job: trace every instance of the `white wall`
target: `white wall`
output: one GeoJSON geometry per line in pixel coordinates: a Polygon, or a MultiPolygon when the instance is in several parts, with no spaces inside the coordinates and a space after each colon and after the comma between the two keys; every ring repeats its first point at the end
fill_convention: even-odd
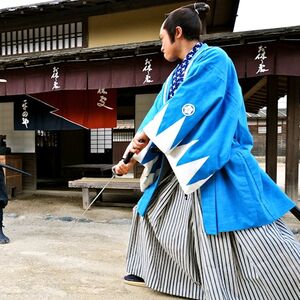
{"type": "Polygon", "coordinates": [[[0,135],[6,135],[6,145],[11,148],[11,153],[35,153],[35,131],[14,131],[14,118],[13,107],[14,109],[13,103],[0,103],[0,135]]]}
{"type": "Polygon", "coordinates": [[[137,130],[139,127],[145,116],[151,107],[155,99],[157,94],[139,94],[141,95],[136,95],[135,102],[135,129],[137,130]]]}

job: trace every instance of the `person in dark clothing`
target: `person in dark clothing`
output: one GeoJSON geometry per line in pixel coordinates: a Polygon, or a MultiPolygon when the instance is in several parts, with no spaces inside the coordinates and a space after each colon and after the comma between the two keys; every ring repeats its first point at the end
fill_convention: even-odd
{"type": "Polygon", "coordinates": [[[9,243],[10,240],[9,239],[3,232],[2,228],[4,227],[3,224],[3,210],[6,206],[8,202],[8,198],[6,190],[3,168],[0,165],[0,244],[4,244],[9,243]]]}

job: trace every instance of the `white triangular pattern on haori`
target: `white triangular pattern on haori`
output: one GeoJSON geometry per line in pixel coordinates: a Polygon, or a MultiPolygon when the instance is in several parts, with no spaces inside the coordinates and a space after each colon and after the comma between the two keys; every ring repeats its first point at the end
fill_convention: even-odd
{"type": "Polygon", "coordinates": [[[188,149],[198,142],[198,140],[194,140],[189,143],[184,145],[179,146],[172,150],[167,156],[169,162],[172,167],[177,178],[185,193],[191,193],[205,182],[208,178],[197,182],[191,185],[188,185],[189,182],[202,166],[206,161],[210,157],[208,156],[183,164],[179,166],[178,165],[179,160],[184,156],[188,149]]]}
{"type": "Polygon", "coordinates": [[[154,173],[150,173],[146,176],[144,176],[144,172],[143,172],[140,178],[140,188],[141,192],[144,192],[148,186],[154,182],[155,175],[154,173]]]}
{"type": "Polygon", "coordinates": [[[149,149],[153,143],[150,140],[149,142],[145,148],[138,154],[134,154],[133,158],[137,161],[141,163],[145,157],[149,150],[149,149]]]}
{"type": "Polygon", "coordinates": [[[192,193],[202,186],[212,175],[213,177],[213,174],[212,174],[206,178],[202,180],[200,180],[190,185],[182,186],[182,188],[185,194],[188,194],[192,193]]]}
{"type": "Polygon", "coordinates": [[[155,158],[150,161],[148,161],[148,162],[144,164],[144,170],[146,170],[148,174],[149,173],[150,173],[153,166],[157,161],[158,160],[158,156],[159,155],[155,156],[155,158]]]}
{"type": "Polygon", "coordinates": [[[157,113],[157,114],[143,129],[143,130],[147,135],[150,139],[151,139],[156,136],[157,133],[160,126],[166,110],[167,110],[168,104],[166,104],[161,111],[157,113]]]}
{"type": "Polygon", "coordinates": [[[169,152],[168,157],[170,164],[173,163],[171,164],[177,165],[178,162],[181,158],[187,151],[188,149],[196,143],[199,141],[197,140],[193,140],[187,144],[182,145],[175,148],[173,150],[169,152]]]}
{"type": "Polygon", "coordinates": [[[176,165],[172,165],[170,161],[170,163],[175,174],[179,182],[183,189],[185,191],[186,187],[190,181],[199,170],[206,161],[208,159],[208,155],[207,157],[201,158],[178,166],[176,165]]]}
{"type": "Polygon", "coordinates": [[[167,154],[169,153],[174,142],[179,132],[186,117],[183,117],[166,129],[154,138],[154,142],[157,146],[163,153],[167,154]]]}
{"type": "Polygon", "coordinates": [[[153,183],[156,173],[151,173],[152,168],[155,163],[156,163],[158,159],[158,154],[154,159],[144,164],[144,169],[140,178],[140,187],[142,192],[151,184],[153,183]]]}

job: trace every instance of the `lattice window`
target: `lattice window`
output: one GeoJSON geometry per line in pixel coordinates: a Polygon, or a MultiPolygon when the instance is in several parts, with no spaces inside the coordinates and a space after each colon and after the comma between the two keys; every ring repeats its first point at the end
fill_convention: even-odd
{"type": "Polygon", "coordinates": [[[79,48],[83,47],[83,22],[73,22],[71,23],[61,24],[29,28],[12,31],[2,32],[0,36],[1,52],[1,56],[5,56],[23,54],[37,52],[66,49],[71,48],[79,48]]]}
{"type": "Polygon", "coordinates": [[[113,142],[129,142],[133,139],[134,135],[134,131],[132,130],[114,130],[113,133],[113,142]]]}
{"type": "Polygon", "coordinates": [[[100,128],[96,129],[91,129],[90,132],[90,152],[93,153],[105,153],[106,148],[107,149],[112,149],[112,129],[110,128],[100,128]]]}
{"type": "Polygon", "coordinates": [[[133,119],[127,119],[125,120],[117,120],[117,127],[113,129],[113,142],[129,142],[133,139],[134,135],[134,124],[135,120],[133,119]]]}

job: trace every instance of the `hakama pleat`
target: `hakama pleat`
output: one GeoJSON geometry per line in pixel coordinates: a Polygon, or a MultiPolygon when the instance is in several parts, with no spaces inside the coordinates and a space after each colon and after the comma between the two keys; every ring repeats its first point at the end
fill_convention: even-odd
{"type": "Polygon", "coordinates": [[[134,210],[128,250],[126,272],[143,278],[147,286],[154,290],[172,295],[193,299],[228,300],[300,300],[300,244],[295,239],[292,232],[288,229],[281,219],[269,225],[245,230],[208,235],[204,231],[201,210],[201,201],[199,191],[189,195],[183,193],[174,174],[170,174],[162,182],[159,187],[146,215],[142,217],[136,213],[136,207],[134,210]]]}

